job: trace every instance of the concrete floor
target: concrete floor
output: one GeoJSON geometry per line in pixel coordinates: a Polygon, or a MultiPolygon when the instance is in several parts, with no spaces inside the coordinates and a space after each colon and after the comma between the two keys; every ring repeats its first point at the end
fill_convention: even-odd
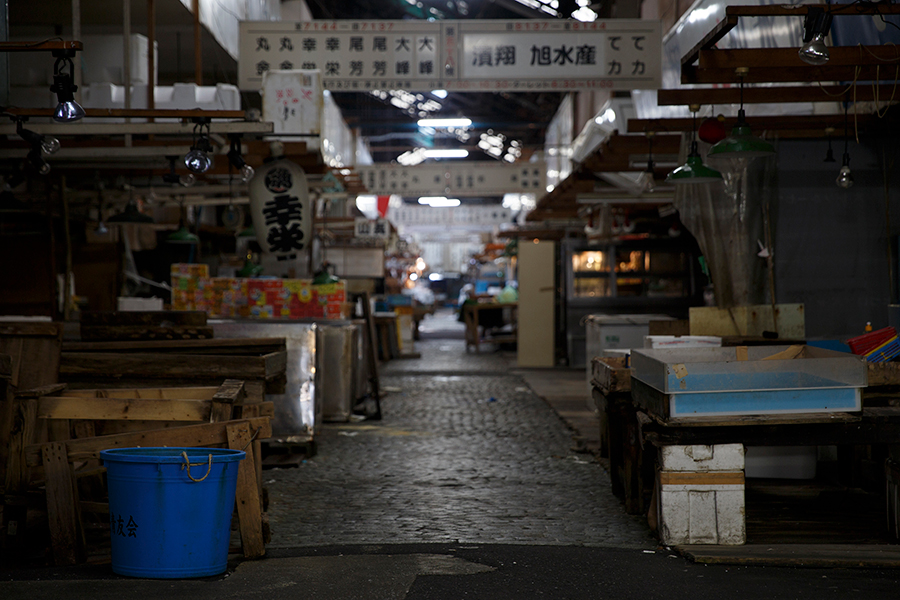
{"type": "Polygon", "coordinates": [[[458,327],[450,314],[423,321],[425,337],[416,347],[422,358],[389,362],[381,371],[384,420],[325,424],[320,436],[318,454],[296,467],[264,471],[273,536],[265,559],[243,562],[236,555],[224,575],[194,580],[147,580],[116,576],[108,565],[0,570],[0,599],[160,597],[195,600],[233,598],[397,599],[416,600],[557,598],[674,599],[709,600],[732,596],[744,599],[897,597],[900,570],[781,568],[695,564],[655,542],[643,518],[628,516],[610,492],[609,476],[591,452],[598,424],[587,403],[584,371],[565,369],[516,369],[514,353],[487,347],[483,353],[465,352],[463,339],[435,337],[458,327]]]}

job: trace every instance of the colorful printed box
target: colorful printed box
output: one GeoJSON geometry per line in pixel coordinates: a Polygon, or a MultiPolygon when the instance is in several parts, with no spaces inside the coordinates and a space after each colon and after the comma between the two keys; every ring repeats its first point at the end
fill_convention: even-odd
{"type": "Polygon", "coordinates": [[[204,310],[212,317],[276,319],[343,319],[347,297],[345,281],[317,286],[307,279],[209,278],[207,265],[173,264],[171,268],[172,284],[172,310],[204,310]]]}

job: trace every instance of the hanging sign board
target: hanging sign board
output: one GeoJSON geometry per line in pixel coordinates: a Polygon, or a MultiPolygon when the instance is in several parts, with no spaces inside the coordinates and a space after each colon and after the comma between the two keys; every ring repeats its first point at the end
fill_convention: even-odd
{"type": "Polygon", "coordinates": [[[354,223],[354,237],[358,239],[375,240],[387,240],[390,236],[390,225],[387,219],[382,218],[371,220],[364,217],[357,217],[354,223]]]}
{"type": "Polygon", "coordinates": [[[317,71],[289,70],[291,71],[271,70],[265,72],[262,79],[262,106],[263,120],[274,124],[274,133],[317,135],[321,133],[322,117],[324,108],[323,91],[321,85],[321,74],[317,71]]]}
{"type": "Polygon", "coordinates": [[[407,166],[384,163],[356,166],[363,183],[370,194],[395,194],[403,196],[477,196],[500,195],[507,193],[528,193],[543,195],[546,187],[546,165],[543,161],[514,164],[495,162],[455,162],[442,164],[422,164],[407,166]]]}
{"type": "Polygon", "coordinates": [[[296,259],[307,251],[311,242],[312,218],[308,185],[305,173],[298,165],[286,159],[280,159],[266,165],[257,171],[248,188],[253,224],[257,240],[263,251],[276,256],[278,260],[296,259]]]}
{"type": "Polygon", "coordinates": [[[337,91],[365,91],[380,89],[475,91],[605,90],[657,89],[661,86],[661,22],[637,19],[616,19],[589,23],[569,20],[325,21],[298,22],[250,21],[240,22],[239,53],[239,88],[246,90],[260,90],[263,75],[269,70],[316,69],[322,71],[324,88],[337,91]]]}

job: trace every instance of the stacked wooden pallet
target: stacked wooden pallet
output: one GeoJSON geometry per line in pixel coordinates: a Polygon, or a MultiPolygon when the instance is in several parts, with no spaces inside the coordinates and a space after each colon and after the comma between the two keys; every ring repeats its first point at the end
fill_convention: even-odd
{"type": "MultiPolygon", "coordinates": [[[[28,518],[29,495],[42,490],[46,500],[46,518],[53,561],[57,564],[75,564],[87,559],[89,549],[84,517],[86,513],[109,515],[102,484],[98,496],[93,496],[89,480],[105,472],[99,461],[99,451],[106,449],[142,446],[223,447],[244,450],[248,455],[239,467],[236,502],[242,548],[245,558],[264,556],[267,530],[262,504],[261,462],[259,440],[271,436],[272,403],[249,403],[240,380],[228,380],[218,387],[70,390],[64,384],[16,393],[14,397],[13,423],[5,482],[4,530],[7,534],[4,547],[6,556],[14,556],[29,541],[28,518]],[[58,441],[39,441],[35,435],[44,420],[62,421],[73,436],[69,439],[58,441]],[[111,422],[118,423],[118,433],[97,435],[98,427],[111,422]],[[157,423],[157,429],[145,429],[148,422],[157,423]],[[131,423],[140,423],[134,431],[128,431],[131,423]]],[[[108,524],[108,515],[98,520],[108,524]]]]}

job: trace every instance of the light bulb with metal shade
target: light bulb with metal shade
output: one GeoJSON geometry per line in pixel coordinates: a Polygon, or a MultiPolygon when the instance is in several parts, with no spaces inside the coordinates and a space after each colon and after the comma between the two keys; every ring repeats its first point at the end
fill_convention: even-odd
{"type": "Polygon", "coordinates": [[[63,123],[76,121],[82,119],[86,114],[84,108],[74,100],[74,93],[79,88],[72,82],[72,75],[69,73],[59,73],[54,75],[54,83],[49,90],[56,93],[58,102],[53,115],[53,120],[59,122],[63,123]]]}
{"type": "Polygon", "coordinates": [[[829,59],[829,54],[828,49],[825,43],[825,33],[816,33],[812,40],[803,45],[798,52],[799,58],[804,62],[810,65],[819,66],[826,64],[829,59]]]}
{"type": "MultiPolygon", "coordinates": [[[[197,141],[197,146],[192,146],[190,150],[184,157],[184,164],[189,170],[195,173],[204,173],[210,169],[212,165],[212,159],[208,153],[209,149],[202,144],[204,137],[197,141]]],[[[208,147],[208,142],[205,143],[208,147]]]]}
{"type": "Polygon", "coordinates": [[[49,155],[54,154],[59,151],[60,147],[60,143],[58,139],[54,137],[44,135],[40,142],[41,148],[44,153],[49,155]]]}
{"type": "Polygon", "coordinates": [[[51,166],[44,160],[38,147],[33,147],[26,157],[28,161],[40,175],[47,175],[51,170],[51,166]]]}
{"type": "Polygon", "coordinates": [[[255,176],[255,171],[253,167],[245,163],[241,168],[241,177],[243,182],[248,182],[255,176]]]}
{"type": "Polygon", "coordinates": [[[843,163],[838,176],[835,181],[838,186],[843,189],[848,189],[853,186],[854,180],[849,166],[850,158],[848,153],[845,153],[843,157],[843,163]]]}
{"type": "Polygon", "coordinates": [[[638,177],[637,183],[639,190],[643,193],[651,193],[655,191],[656,185],[653,170],[645,170],[638,177]]]}

